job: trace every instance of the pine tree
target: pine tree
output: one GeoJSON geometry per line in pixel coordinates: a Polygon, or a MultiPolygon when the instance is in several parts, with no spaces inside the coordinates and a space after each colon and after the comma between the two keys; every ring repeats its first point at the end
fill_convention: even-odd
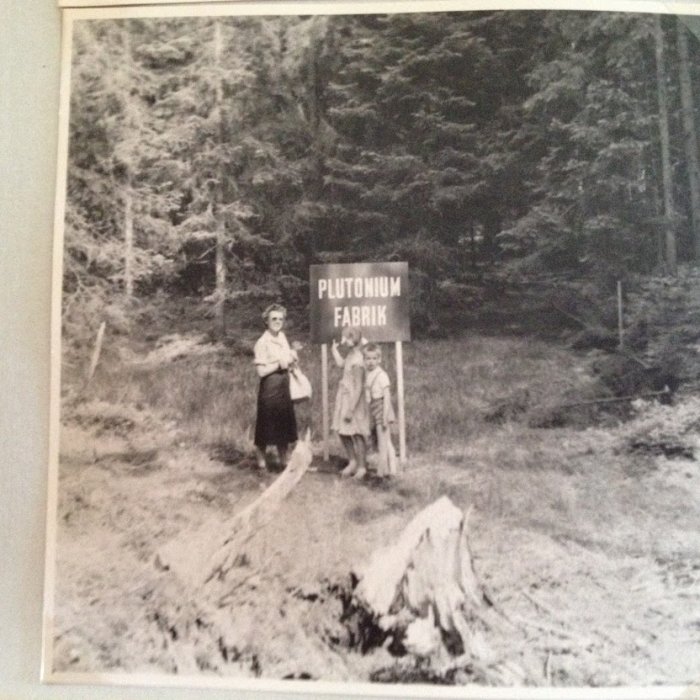
{"type": "Polygon", "coordinates": [[[539,156],[534,163],[530,204],[526,212],[499,239],[517,269],[541,273],[593,274],[601,280],[614,280],[627,271],[648,269],[653,258],[657,213],[653,205],[655,152],[652,130],[658,110],[652,98],[653,55],[649,50],[652,27],[650,19],[640,15],[568,13],[549,13],[545,21],[545,49],[527,77],[533,93],[524,101],[525,131],[535,132],[539,156]]]}
{"type": "Polygon", "coordinates": [[[676,212],[673,192],[674,188],[670,148],[669,105],[665,51],[665,38],[660,16],[654,17],[654,32],[657,86],[658,112],[658,125],[661,148],[661,155],[663,186],[663,196],[665,224],[665,260],[667,272],[672,275],[677,274],[677,245],[675,225],[676,212]]]}
{"type": "Polygon", "coordinates": [[[700,262],[700,165],[699,161],[695,110],[690,63],[687,32],[682,18],[676,18],[676,24],[679,64],[680,91],[682,107],[682,117],[685,145],[685,151],[688,161],[687,169],[690,198],[690,219],[691,237],[695,260],[700,262]]]}
{"type": "MultiPolygon", "coordinates": [[[[159,186],[152,173],[158,160],[158,149],[154,142],[159,124],[151,109],[154,85],[153,75],[138,53],[141,46],[150,40],[153,28],[146,22],[130,20],[77,22],[75,26],[75,49],[73,61],[71,103],[64,285],[68,297],[81,296],[83,301],[69,308],[90,307],[94,312],[107,303],[107,298],[119,290],[128,302],[134,295],[138,285],[144,285],[167,270],[169,261],[160,242],[170,235],[165,219],[173,204],[171,193],[159,186]]],[[[110,307],[118,315],[125,310],[112,303],[110,307]]],[[[92,317],[90,322],[98,324],[99,318],[92,317]]]]}

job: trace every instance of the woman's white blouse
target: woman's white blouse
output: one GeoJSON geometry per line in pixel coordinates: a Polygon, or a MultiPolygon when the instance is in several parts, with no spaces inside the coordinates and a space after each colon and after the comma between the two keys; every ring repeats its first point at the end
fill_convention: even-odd
{"type": "Polygon", "coordinates": [[[283,360],[290,364],[294,358],[294,354],[290,347],[285,334],[280,331],[276,337],[266,330],[254,345],[254,365],[266,365],[278,362],[283,360]]]}

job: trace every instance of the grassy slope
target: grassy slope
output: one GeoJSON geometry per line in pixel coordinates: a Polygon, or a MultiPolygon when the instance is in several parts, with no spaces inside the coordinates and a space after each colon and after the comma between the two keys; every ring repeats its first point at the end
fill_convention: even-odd
{"type": "MultiPolygon", "coordinates": [[[[256,381],[248,356],[222,347],[210,354],[137,365],[118,361],[115,346],[90,389],[92,403],[79,402],[67,409],[62,451],[59,551],[57,664],[64,669],[102,668],[257,674],[274,677],[305,673],[322,678],[359,679],[395,662],[384,650],[365,657],[342,648],[348,634],[337,622],[341,607],[324,584],[344,581],[354,564],[397,533],[415,512],[442,494],[469,509],[476,568],[500,607],[517,623],[517,633],[491,640],[503,657],[521,661],[533,682],[572,685],[689,683],[694,677],[700,644],[698,605],[700,601],[700,514],[697,509],[697,463],[633,454],[626,449],[633,427],[533,429],[560,402],[596,394],[596,385],[577,356],[542,342],[474,336],[462,340],[408,343],[405,354],[409,462],[406,472],[389,488],[344,482],[324,470],[308,475],[285,504],[279,518],[252,544],[235,585],[232,607],[216,610],[184,601],[176,583],[155,572],[150,561],[159,544],[188,533],[213,512],[227,518],[275,477],[257,475],[249,461],[256,381]]],[[[320,387],[318,351],[308,347],[302,358],[315,386],[320,387]]],[[[313,425],[320,425],[319,401],[315,401],[313,425]]]]}

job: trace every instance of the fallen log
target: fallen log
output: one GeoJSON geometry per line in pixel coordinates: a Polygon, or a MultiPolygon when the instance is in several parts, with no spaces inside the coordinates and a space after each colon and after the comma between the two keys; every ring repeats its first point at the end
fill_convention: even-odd
{"type": "Polygon", "coordinates": [[[597,399],[576,402],[564,404],[560,404],[557,408],[563,409],[589,405],[593,405],[603,403],[610,403],[632,401],[640,399],[655,398],[662,396],[667,396],[672,393],[669,387],[665,386],[663,390],[644,393],[635,395],[631,395],[616,397],[605,397],[597,399]]]}
{"type": "Polygon", "coordinates": [[[467,535],[467,516],[444,495],[415,516],[395,543],[376,551],[366,565],[354,572],[359,581],[354,591],[356,604],[371,614],[380,628],[400,636],[406,649],[420,657],[445,657],[445,650],[451,657],[468,654],[472,658],[489,661],[491,653],[483,634],[487,629],[490,604],[474,570],[467,535]]]}
{"type": "Polygon", "coordinates": [[[273,520],[275,513],[284,499],[288,496],[310,466],[312,455],[308,430],[305,439],[297,442],[286,468],[278,477],[258,498],[232,517],[223,521],[219,518],[211,518],[195,532],[182,534],[159,549],[153,561],[157,568],[175,573],[185,585],[192,589],[200,588],[214,581],[223,582],[231,571],[243,558],[245,544],[273,520]]]}

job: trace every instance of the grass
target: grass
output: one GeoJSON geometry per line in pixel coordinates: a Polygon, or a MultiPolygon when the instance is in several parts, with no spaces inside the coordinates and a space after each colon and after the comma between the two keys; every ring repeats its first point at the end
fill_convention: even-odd
{"type": "MultiPolygon", "coordinates": [[[[617,571],[631,570],[641,586],[655,590],[655,572],[695,559],[700,548],[695,478],[688,463],[658,462],[657,443],[683,438],[682,445],[695,447],[700,403],[641,411],[639,418],[625,425],[581,428],[574,424],[545,429],[531,419],[599,389],[581,357],[541,341],[500,337],[467,337],[453,340],[412,342],[405,345],[406,410],[409,459],[406,472],[388,485],[340,479],[329,473],[308,474],[283,506],[279,520],[270,524],[247,552],[251,565],[270,586],[272,605],[261,599],[262,620],[285,598],[274,586],[295,586],[318,592],[318,580],[341,581],[368,553],[393,540],[416,512],[444,494],[470,515],[469,524],[477,569],[500,604],[529,609],[519,592],[527,591],[570,620],[572,629],[616,625],[628,617],[642,629],[648,624],[638,613],[645,605],[629,595],[627,578],[617,571]],[[595,605],[609,605],[589,624],[588,595],[595,605]],[[647,436],[654,439],[647,452],[632,447],[647,436]]],[[[118,508],[111,516],[127,532],[144,561],[150,550],[155,513],[159,543],[211,516],[225,518],[260,492],[275,476],[240,467],[250,453],[258,378],[243,345],[234,350],[224,347],[150,366],[124,362],[115,346],[105,357],[82,402],[66,402],[65,454],[62,458],[67,524],[84,522],[87,540],[112,506],[118,508]]],[[[300,358],[316,390],[311,414],[317,442],[320,437],[320,351],[308,346],[300,358]]],[[[591,651],[590,662],[575,654],[555,660],[567,670],[560,682],[582,681],[602,660],[591,651]]],[[[274,630],[286,636],[294,626],[274,619],[274,630]]],[[[393,349],[386,347],[385,366],[394,378],[393,349]]],[[[144,356],[153,348],[143,341],[131,349],[144,356]]],[[[340,371],[331,367],[331,402],[340,371]]],[[[270,649],[280,641],[270,632],[270,649]]],[[[683,569],[678,576],[694,577],[683,569]]]]}
{"type": "MultiPolygon", "coordinates": [[[[565,534],[579,530],[591,533],[587,537],[612,541],[619,523],[631,540],[638,541],[629,525],[628,513],[659,509],[632,477],[646,471],[640,466],[644,456],[620,453],[620,440],[627,434],[638,435],[633,426],[616,431],[567,427],[552,429],[531,427],[528,420],[545,405],[551,409],[579,394],[590,395],[597,387],[580,359],[566,350],[538,340],[479,336],[451,340],[411,342],[405,345],[405,377],[408,454],[408,478],[395,488],[393,510],[407,512],[446,493],[463,508],[473,506],[491,516],[525,526],[565,534]],[[494,408],[510,401],[521,408],[492,421],[494,408]],[[600,523],[609,527],[601,536],[600,523]]],[[[173,422],[182,441],[229,465],[251,453],[257,383],[251,357],[223,349],[204,356],[186,356],[163,365],[143,367],[113,361],[100,367],[91,388],[93,404],[83,422],[101,421],[107,426],[132,425],[152,411],[173,422]],[[112,407],[120,405],[135,407],[122,415],[112,407]]],[[[311,414],[315,440],[320,441],[321,411],[320,400],[321,368],[319,348],[309,346],[301,351],[301,362],[315,389],[311,414]]],[[[349,515],[353,522],[372,518],[372,508],[359,501],[349,515]]],[[[384,364],[391,377],[395,378],[393,348],[386,346],[384,364]]],[[[330,367],[331,408],[340,371],[330,367]]],[[[339,443],[333,442],[331,453],[342,454],[339,443]]]]}
{"type": "Polygon", "coordinates": [[[167,365],[144,369],[117,366],[104,371],[95,383],[94,390],[102,401],[146,407],[176,421],[179,429],[192,444],[228,446],[243,450],[252,449],[252,427],[254,422],[257,381],[251,363],[247,368],[243,361],[230,368],[226,357],[210,356],[204,362],[198,358],[177,360],[167,365]]]}
{"type": "MultiPolygon", "coordinates": [[[[526,412],[545,403],[556,404],[582,384],[571,355],[544,343],[519,339],[475,337],[448,341],[417,341],[405,345],[404,375],[408,449],[410,453],[437,453],[453,460],[455,446],[466,446],[466,457],[473,457],[470,444],[474,439],[488,441],[490,434],[507,432],[512,421],[505,420],[505,426],[491,426],[486,419],[497,403],[526,396],[526,412]]],[[[252,446],[251,437],[254,424],[257,383],[251,357],[229,354],[224,350],[202,357],[184,357],[160,366],[142,368],[123,364],[116,360],[100,367],[91,388],[94,398],[113,403],[149,407],[177,421],[178,425],[194,443],[231,445],[244,450],[252,446]]],[[[312,423],[317,440],[321,432],[321,371],[320,352],[318,347],[308,346],[301,351],[301,363],[315,390],[312,409],[312,423]]],[[[392,392],[396,403],[396,379],[393,348],[387,344],[384,353],[384,364],[393,382],[392,392]]],[[[330,393],[331,411],[340,370],[330,366],[330,393]]],[[[524,451],[534,456],[529,444],[524,451]]]]}

